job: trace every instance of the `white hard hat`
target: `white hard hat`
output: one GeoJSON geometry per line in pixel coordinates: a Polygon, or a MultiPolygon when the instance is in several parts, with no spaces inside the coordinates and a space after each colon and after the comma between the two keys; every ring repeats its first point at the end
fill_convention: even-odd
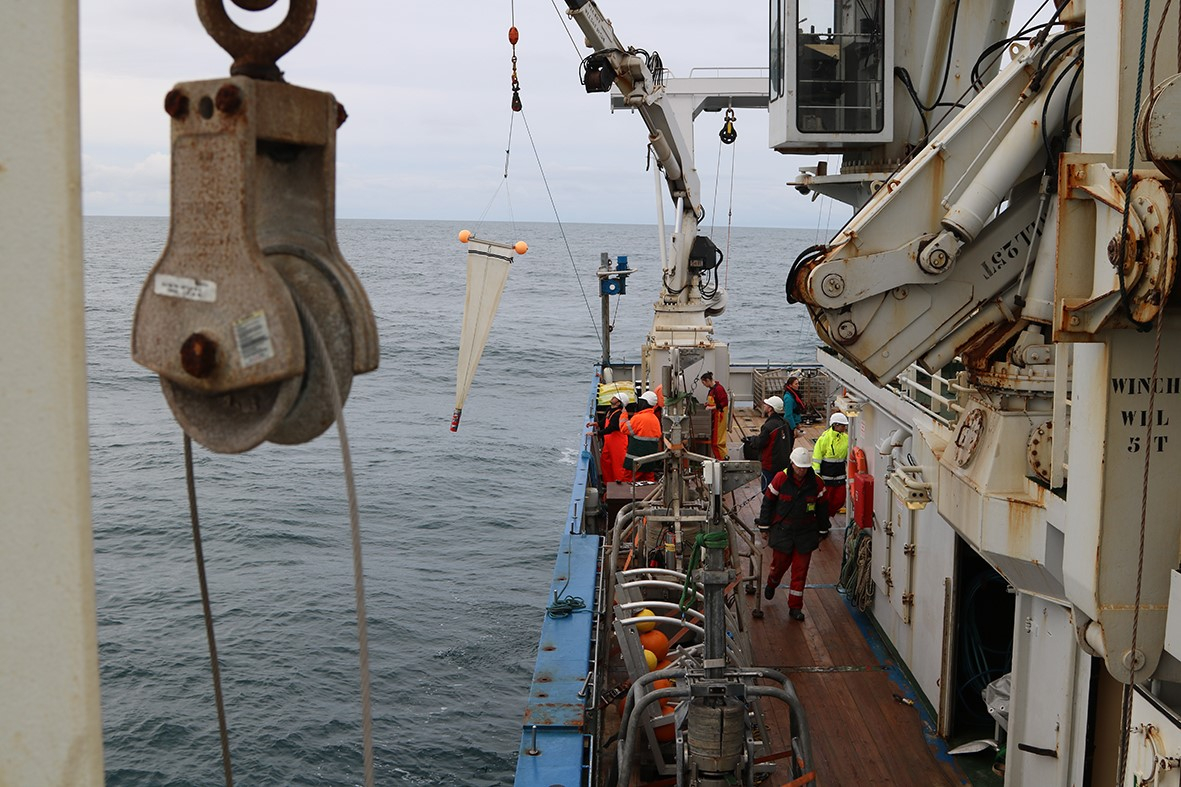
{"type": "Polygon", "coordinates": [[[776,413],[784,413],[784,400],[779,396],[772,396],[763,400],[763,403],[771,407],[776,413]]]}
{"type": "Polygon", "coordinates": [[[631,399],[628,393],[624,391],[620,391],[615,393],[612,398],[618,399],[623,406],[630,404],[631,399]]]}
{"type": "Polygon", "coordinates": [[[812,455],[805,447],[797,447],[790,453],[790,460],[793,465],[800,468],[807,468],[812,466],[812,455]]]}
{"type": "Polygon", "coordinates": [[[655,407],[658,401],[658,398],[656,393],[652,391],[648,391],[643,394],[639,397],[643,399],[651,406],[655,407]]]}
{"type": "Polygon", "coordinates": [[[849,426],[849,418],[843,413],[838,411],[833,413],[830,417],[829,422],[830,426],[837,424],[849,426]]]}

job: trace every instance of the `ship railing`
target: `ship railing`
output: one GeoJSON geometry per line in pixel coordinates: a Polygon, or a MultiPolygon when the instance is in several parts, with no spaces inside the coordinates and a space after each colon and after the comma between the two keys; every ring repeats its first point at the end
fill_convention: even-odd
{"type": "MultiPolygon", "coordinates": [[[[965,411],[968,396],[977,390],[965,382],[965,374],[957,374],[953,377],[947,376],[953,368],[957,372],[962,368],[958,364],[944,368],[943,373],[931,373],[912,363],[887,389],[946,427],[951,427],[965,411]]],[[[1069,467],[1068,454],[1069,425],[1071,408],[1070,373],[1073,347],[1069,344],[1056,344],[1053,404],[1050,424],[1058,426],[1050,443],[1050,462],[1048,476],[1041,479],[1056,491],[1064,486],[1069,467]]]]}
{"type": "Polygon", "coordinates": [[[941,374],[928,372],[917,364],[912,364],[891,384],[885,387],[904,400],[918,408],[931,418],[948,427],[964,412],[963,395],[973,390],[955,379],[946,377],[941,374]]]}

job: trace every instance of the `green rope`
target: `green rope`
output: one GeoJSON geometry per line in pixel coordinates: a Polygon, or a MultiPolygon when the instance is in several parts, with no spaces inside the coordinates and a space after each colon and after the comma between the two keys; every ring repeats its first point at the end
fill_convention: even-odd
{"type": "Polygon", "coordinates": [[[701,548],[726,548],[729,544],[727,531],[721,530],[710,532],[701,532],[696,536],[679,604],[679,609],[682,614],[691,606],[696,594],[692,588],[692,576],[700,562],[701,548]]]}
{"type": "Polygon", "coordinates": [[[585,602],[582,598],[571,595],[568,595],[559,599],[556,591],[554,597],[554,603],[546,607],[548,616],[552,618],[564,618],[574,613],[585,609],[585,602]]]}

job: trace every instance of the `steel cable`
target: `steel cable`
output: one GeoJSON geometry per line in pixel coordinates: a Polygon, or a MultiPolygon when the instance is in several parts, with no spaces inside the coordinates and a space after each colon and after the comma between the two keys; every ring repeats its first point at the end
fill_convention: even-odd
{"type": "Polygon", "coordinates": [[[366,610],[363,573],[361,536],[358,505],[350,450],[339,390],[327,347],[318,326],[294,292],[292,296],[302,321],[313,339],[327,376],[341,450],[342,464],[348,502],[357,621],[361,696],[364,781],[366,787],[374,787],[374,761],[372,723],[372,710],[366,610]]]}
{"type": "Polygon", "coordinates": [[[198,512],[193,465],[192,440],[189,435],[184,433],[184,453],[186,480],[194,548],[211,669],[218,719],[223,768],[226,787],[233,787],[232,769],[229,745],[227,716],[225,710],[214,630],[214,625],[204,559],[198,512]]]}

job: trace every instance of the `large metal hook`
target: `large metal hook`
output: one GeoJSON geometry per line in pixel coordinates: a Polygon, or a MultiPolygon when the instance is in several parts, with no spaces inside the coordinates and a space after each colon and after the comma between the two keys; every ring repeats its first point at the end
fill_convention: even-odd
{"type": "MultiPolygon", "coordinates": [[[[197,11],[203,25],[212,38],[234,58],[230,74],[274,81],[282,81],[282,73],[275,62],[301,41],[309,30],[315,16],[316,0],[289,0],[289,8],[285,19],[274,29],[264,32],[256,32],[243,29],[230,19],[224,7],[224,0],[197,0],[197,11]]],[[[232,0],[235,5],[246,10],[257,11],[271,7],[277,0],[232,0]]]]}

